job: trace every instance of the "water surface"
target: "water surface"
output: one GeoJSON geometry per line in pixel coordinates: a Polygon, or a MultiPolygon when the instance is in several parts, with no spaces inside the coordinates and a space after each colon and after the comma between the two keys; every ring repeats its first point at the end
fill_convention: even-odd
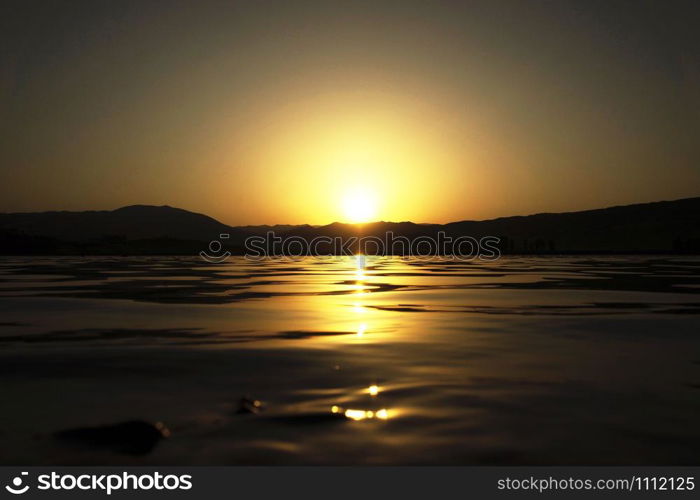
{"type": "Polygon", "coordinates": [[[220,265],[193,258],[4,258],[0,263],[0,399],[0,459],[3,463],[206,464],[697,464],[700,435],[700,259],[688,257],[512,257],[493,262],[418,261],[395,258],[324,258],[252,262],[236,257],[220,265]],[[68,445],[54,436],[65,429],[115,424],[132,420],[164,423],[171,434],[146,453],[130,454],[90,443],[68,445]]]}

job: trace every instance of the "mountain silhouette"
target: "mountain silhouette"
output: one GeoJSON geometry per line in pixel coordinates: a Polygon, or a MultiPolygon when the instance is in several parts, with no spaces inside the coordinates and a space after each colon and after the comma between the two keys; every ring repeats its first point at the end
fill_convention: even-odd
{"type": "Polygon", "coordinates": [[[93,211],[79,212],[57,211],[48,212],[0,214],[0,228],[17,230],[27,234],[44,236],[69,241],[84,241],[112,236],[120,236],[128,240],[154,238],[168,238],[205,241],[221,233],[238,231],[208,216],[169,206],[132,205],[109,211],[93,211]]]}
{"type": "Polygon", "coordinates": [[[608,253],[669,252],[700,253],[700,197],[670,201],[664,201],[566,213],[544,213],[526,216],[517,216],[478,221],[461,221],[445,224],[419,224],[411,222],[379,222],[357,225],[337,222],[322,226],[300,225],[252,226],[235,227],[226,225],[208,216],[169,206],[133,205],[110,211],[14,213],[0,214],[0,254],[194,254],[206,249],[211,241],[218,240],[232,253],[245,253],[244,242],[249,236],[266,234],[270,231],[283,238],[292,236],[307,241],[320,236],[333,238],[370,237],[382,238],[388,233],[412,240],[422,236],[436,238],[439,231],[450,237],[470,236],[476,238],[494,236],[500,239],[499,247],[503,253],[608,253]]]}

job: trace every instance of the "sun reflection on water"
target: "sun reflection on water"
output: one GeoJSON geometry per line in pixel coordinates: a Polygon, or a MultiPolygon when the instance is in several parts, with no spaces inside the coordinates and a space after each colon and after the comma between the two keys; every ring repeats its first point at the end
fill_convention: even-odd
{"type": "MultiPolygon", "coordinates": [[[[366,265],[366,258],[362,255],[357,255],[351,268],[345,271],[354,277],[352,286],[353,290],[352,296],[354,300],[349,304],[352,311],[347,319],[351,321],[356,321],[354,340],[364,343],[368,341],[369,324],[368,319],[374,319],[379,313],[367,307],[366,301],[372,300],[368,297],[370,288],[368,283],[373,278],[365,273],[366,265]]],[[[347,402],[349,407],[337,405],[330,406],[330,412],[337,417],[353,421],[369,421],[374,420],[385,421],[397,415],[397,410],[374,406],[384,388],[375,383],[371,384],[357,391],[353,391],[353,396],[360,394],[369,395],[369,400],[365,402],[370,404],[347,402]]],[[[334,341],[347,342],[347,337],[343,338],[339,336],[328,339],[334,341]]],[[[378,330],[374,320],[372,332],[382,332],[381,326],[378,330]]]]}
{"type": "Polygon", "coordinates": [[[358,254],[355,259],[355,278],[358,282],[358,284],[366,279],[365,270],[366,263],[366,259],[364,255],[358,254]]]}
{"type": "Polygon", "coordinates": [[[390,410],[384,408],[377,410],[345,409],[335,405],[331,409],[331,413],[338,414],[342,413],[347,418],[351,420],[357,421],[374,419],[383,420],[388,420],[391,416],[390,410]]]}

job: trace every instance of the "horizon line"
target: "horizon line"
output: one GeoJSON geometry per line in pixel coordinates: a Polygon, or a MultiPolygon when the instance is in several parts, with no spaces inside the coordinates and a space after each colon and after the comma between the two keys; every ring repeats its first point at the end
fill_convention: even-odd
{"type": "Polygon", "coordinates": [[[103,212],[110,213],[129,208],[143,207],[148,208],[166,208],[183,211],[197,215],[207,217],[221,224],[233,228],[237,228],[289,226],[295,227],[306,226],[317,228],[331,226],[337,224],[349,226],[363,226],[382,223],[387,224],[402,224],[406,223],[415,225],[436,226],[468,222],[489,222],[504,219],[522,217],[529,217],[541,215],[559,215],[594,211],[640,205],[647,205],[661,203],[669,203],[690,200],[700,198],[700,194],[695,196],[679,198],[611,205],[600,207],[554,212],[550,211],[521,214],[506,215],[485,219],[460,219],[443,223],[435,222],[416,222],[409,220],[394,221],[380,220],[361,222],[344,222],[336,220],[328,223],[321,224],[299,223],[295,224],[291,223],[229,224],[207,214],[167,204],[162,205],[144,204],[139,203],[121,206],[113,209],[60,210],[51,210],[8,212],[0,212],[0,215],[22,215],[56,213],[69,213],[78,214],[82,213],[103,212]]]}

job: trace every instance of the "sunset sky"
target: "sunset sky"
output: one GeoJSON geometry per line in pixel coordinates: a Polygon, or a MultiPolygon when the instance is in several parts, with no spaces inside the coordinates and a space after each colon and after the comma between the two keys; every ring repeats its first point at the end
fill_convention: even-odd
{"type": "Polygon", "coordinates": [[[563,2],[490,1],[486,2],[328,1],[154,2],[2,2],[0,16],[0,211],[113,209],[128,204],[166,204],[208,214],[228,224],[323,223],[360,218],[438,222],[579,209],[700,195],[700,17],[693,2],[563,2]]]}

